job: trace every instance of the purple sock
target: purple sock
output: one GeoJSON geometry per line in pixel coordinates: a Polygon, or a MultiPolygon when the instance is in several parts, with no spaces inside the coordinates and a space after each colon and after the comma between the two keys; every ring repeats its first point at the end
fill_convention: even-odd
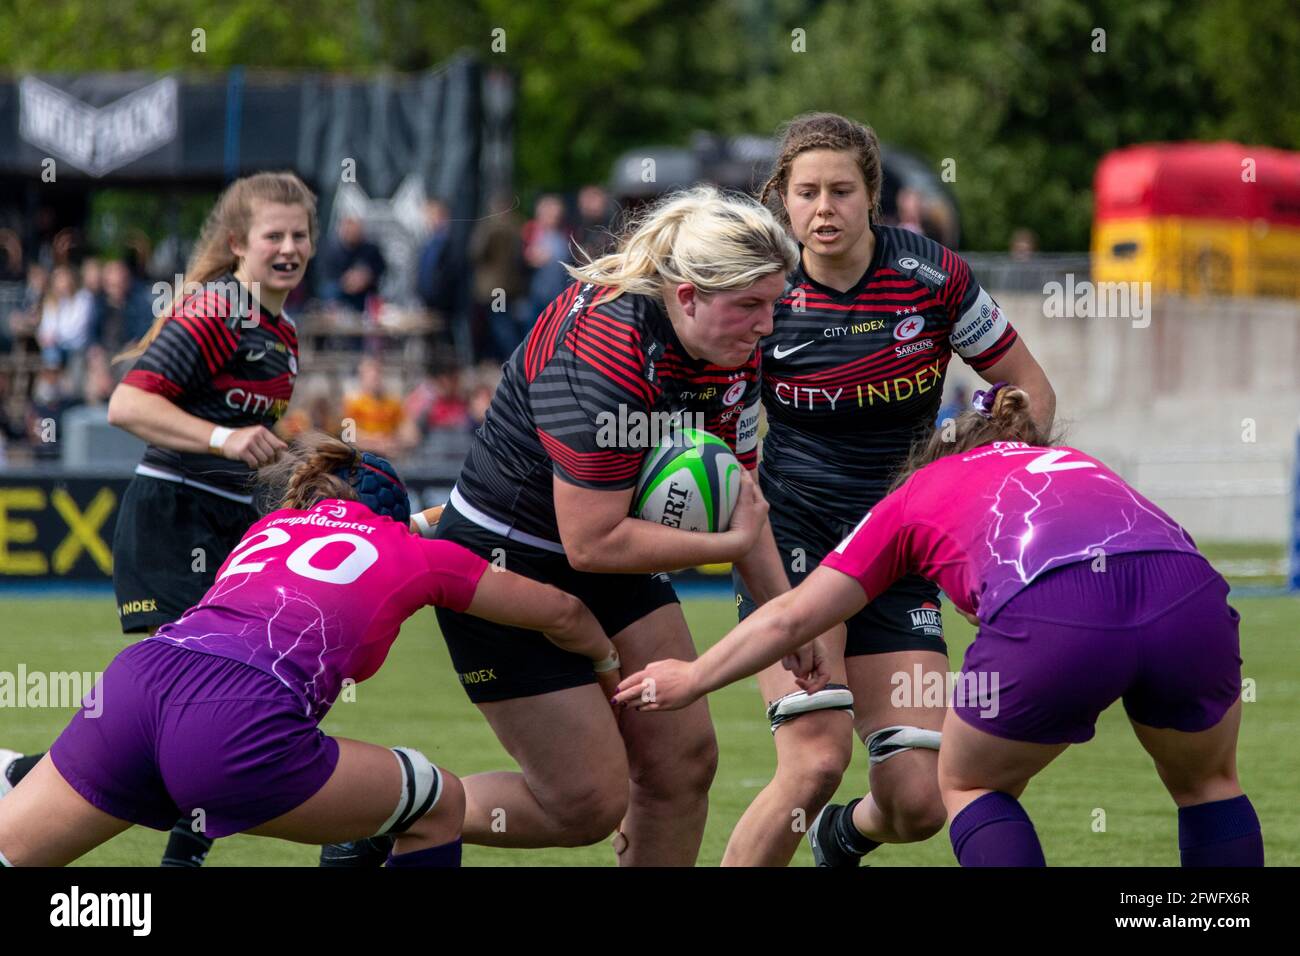
{"type": "Polygon", "coordinates": [[[458,837],[455,841],[426,849],[402,854],[390,853],[386,865],[390,867],[461,867],[462,840],[458,837]]]}
{"type": "Polygon", "coordinates": [[[1260,823],[1250,800],[1244,794],[1234,798],[1179,808],[1179,846],[1182,867],[1259,867],[1264,865],[1264,854],[1260,823]]]}
{"type": "Polygon", "coordinates": [[[1046,865],[1042,849],[1031,821],[1017,800],[1006,793],[994,791],[977,798],[960,811],[950,824],[950,838],[960,866],[1042,867],[1046,865]]]}

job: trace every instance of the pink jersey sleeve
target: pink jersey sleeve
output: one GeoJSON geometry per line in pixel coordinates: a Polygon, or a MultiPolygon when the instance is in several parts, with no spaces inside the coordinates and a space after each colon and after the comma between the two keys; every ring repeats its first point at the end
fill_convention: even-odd
{"type": "Polygon", "coordinates": [[[903,521],[904,501],[910,485],[906,485],[879,501],[835,550],[826,555],[821,564],[846,574],[857,580],[870,601],[876,598],[897,580],[909,572],[908,538],[909,530],[903,521]]]}
{"type": "Polygon", "coordinates": [[[480,579],[488,566],[487,561],[458,544],[449,541],[418,538],[417,543],[424,555],[430,571],[428,582],[428,603],[461,613],[465,612],[472,601],[480,579]]]}

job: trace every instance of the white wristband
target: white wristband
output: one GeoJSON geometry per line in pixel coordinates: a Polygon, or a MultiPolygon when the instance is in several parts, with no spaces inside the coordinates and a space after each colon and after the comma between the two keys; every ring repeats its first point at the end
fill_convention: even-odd
{"type": "Polygon", "coordinates": [[[594,662],[593,666],[595,672],[602,673],[618,669],[620,666],[620,659],[617,650],[613,649],[608,657],[600,661],[594,662]]]}
{"type": "Polygon", "coordinates": [[[427,537],[433,528],[428,521],[423,512],[416,512],[411,515],[411,520],[416,527],[417,532],[423,537],[427,537]]]}
{"type": "Polygon", "coordinates": [[[234,429],[222,426],[215,426],[211,434],[209,442],[209,448],[217,453],[221,453],[225,443],[233,433],[234,429]]]}

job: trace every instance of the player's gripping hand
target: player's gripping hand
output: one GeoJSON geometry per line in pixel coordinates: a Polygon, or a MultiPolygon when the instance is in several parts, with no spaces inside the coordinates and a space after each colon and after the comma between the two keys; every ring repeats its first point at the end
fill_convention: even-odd
{"type": "Polygon", "coordinates": [[[696,701],[700,696],[693,664],[674,659],[651,662],[642,670],[622,680],[612,701],[643,711],[670,710],[681,709],[696,701]]]}
{"type": "Polygon", "coordinates": [[[221,448],[221,454],[228,459],[241,461],[249,467],[255,469],[274,462],[278,456],[279,452],[287,447],[286,443],[263,426],[256,425],[235,429],[227,438],[221,448]]]}
{"type": "Polygon", "coordinates": [[[602,671],[598,671],[596,675],[599,687],[607,700],[612,700],[622,681],[621,669],[616,668],[612,670],[602,671]]]}
{"type": "Polygon", "coordinates": [[[742,479],[739,498],[727,533],[733,537],[735,545],[734,560],[738,560],[746,556],[754,547],[767,521],[769,506],[760,489],[758,483],[750,473],[745,472],[742,479]]]}
{"type": "Polygon", "coordinates": [[[807,694],[811,695],[823,689],[829,683],[830,675],[827,657],[819,639],[815,639],[782,658],[783,667],[793,673],[797,686],[807,694]]]}

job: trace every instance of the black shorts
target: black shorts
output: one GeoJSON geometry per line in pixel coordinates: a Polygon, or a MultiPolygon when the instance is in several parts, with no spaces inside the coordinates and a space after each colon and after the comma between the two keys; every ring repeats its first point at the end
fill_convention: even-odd
{"type": "MultiPolygon", "coordinates": [[[[596,682],[590,659],[559,649],[541,632],[495,624],[474,616],[438,607],[435,613],[459,678],[472,703],[483,703],[538,695],[596,682]]],[[[679,602],[668,574],[612,574],[574,571],[562,553],[548,551],[501,536],[474,523],[448,503],[437,526],[437,538],[453,541],[496,565],[574,595],[584,602],[610,637],[661,607],[679,602]]]]}
{"type": "Polygon", "coordinates": [[[136,474],[128,486],[118,512],[113,539],[113,578],[118,611],[124,633],[143,632],[176,620],[201,600],[214,583],[217,570],[259,516],[254,507],[171,481],[136,474]]]}
{"type": "MultiPolygon", "coordinates": [[[[948,656],[942,628],[940,592],[937,586],[915,574],[901,579],[847,621],[846,657],[889,652],[919,650],[934,651],[948,656]]],[[[763,478],[761,488],[770,505],[769,518],[777,545],[791,585],[796,586],[852,531],[856,523],[845,524],[813,514],[777,482],[763,478]]],[[[739,619],[743,620],[758,608],[738,574],[733,573],[739,619]]]]}

